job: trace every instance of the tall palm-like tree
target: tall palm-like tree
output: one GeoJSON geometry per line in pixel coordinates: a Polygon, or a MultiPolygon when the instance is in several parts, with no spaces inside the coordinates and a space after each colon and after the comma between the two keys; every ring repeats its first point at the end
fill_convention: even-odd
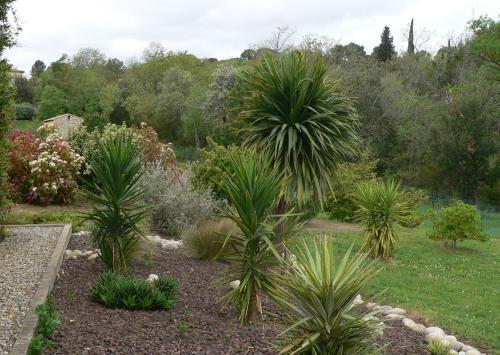
{"type": "Polygon", "coordinates": [[[314,196],[322,204],[326,190],[331,189],[330,180],[337,163],[354,155],[358,137],[356,132],[357,116],[349,98],[341,94],[337,82],[329,78],[327,65],[322,58],[317,55],[304,52],[294,51],[281,55],[264,56],[243,79],[247,92],[241,100],[241,117],[248,127],[243,130],[246,134],[245,145],[254,147],[258,153],[267,156],[273,167],[281,173],[282,182],[287,177],[287,183],[282,186],[284,201],[297,201],[299,205],[303,205],[314,196]]]}

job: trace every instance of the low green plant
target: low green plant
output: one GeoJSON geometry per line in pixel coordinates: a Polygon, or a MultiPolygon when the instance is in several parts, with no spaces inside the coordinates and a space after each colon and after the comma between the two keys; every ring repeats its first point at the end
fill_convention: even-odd
{"type": "Polygon", "coordinates": [[[176,322],[176,328],[180,335],[181,336],[183,336],[191,327],[190,323],[186,321],[182,320],[176,322]]]}
{"type": "Polygon", "coordinates": [[[375,258],[390,258],[394,252],[397,235],[395,225],[402,222],[403,218],[411,213],[411,208],[404,199],[399,184],[392,180],[387,182],[375,181],[360,185],[354,196],[354,200],[358,207],[356,214],[356,220],[360,222],[364,228],[364,249],[368,252],[375,258]]]}
{"type": "Polygon", "coordinates": [[[30,343],[28,349],[28,355],[37,355],[42,354],[45,348],[51,348],[53,345],[53,341],[49,339],[55,331],[58,324],[59,324],[58,315],[52,296],[49,295],[45,303],[41,304],[36,307],[36,313],[38,317],[38,322],[35,330],[35,334],[30,343]]]}
{"type": "Polygon", "coordinates": [[[85,224],[83,223],[81,213],[75,212],[64,212],[46,211],[34,212],[26,211],[12,210],[5,216],[5,223],[14,225],[27,224],[72,224],[73,231],[77,232],[86,228],[85,224]]]}
{"type": "Polygon", "coordinates": [[[200,226],[199,228],[189,230],[183,234],[182,239],[185,247],[202,260],[209,260],[222,259],[232,252],[231,243],[231,238],[227,242],[225,238],[238,234],[238,229],[234,223],[227,219],[222,219],[218,221],[208,221],[200,226]]]}
{"type": "Polygon", "coordinates": [[[427,234],[432,240],[445,240],[445,242],[451,241],[454,248],[456,247],[457,241],[469,240],[484,241],[488,239],[488,236],[481,230],[481,217],[479,212],[476,207],[465,203],[461,201],[456,201],[450,206],[439,210],[435,213],[432,231],[427,234]]]}
{"type": "Polygon", "coordinates": [[[154,260],[153,253],[150,251],[144,253],[143,258],[144,266],[148,269],[152,269],[154,266],[154,260]]]}
{"type": "Polygon", "coordinates": [[[175,294],[177,287],[177,283],[173,278],[166,276],[162,276],[151,282],[132,276],[114,272],[108,271],[99,275],[97,282],[91,289],[91,294],[94,300],[110,308],[122,308],[132,310],[138,310],[171,309],[175,306],[176,300],[175,294]]]}
{"type": "Polygon", "coordinates": [[[220,301],[226,304],[230,302],[236,303],[239,313],[239,319],[242,324],[247,324],[252,318],[256,310],[263,314],[261,293],[265,293],[271,298],[275,297],[276,286],[279,282],[271,271],[280,264],[280,257],[276,248],[282,239],[277,237],[273,229],[283,220],[271,215],[280,194],[281,183],[278,172],[270,169],[268,164],[258,164],[255,154],[249,154],[245,156],[230,156],[229,169],[234,173],[227,176],[220,186],[229,203],[224,209],[224,217],[228,218],[234,222],[242,233],[226,237],[226,244],[229,240],[234,246],[235,252],[224,259],[230,261],[229,266],[214,284],[214,286],[227,286],[231,281],[240,280],[239,286],[228,292],[220,301]]]}
{"type": "Polygon", "coordinates": [[[371,281],[378,272],[373,263],[367,263],[365,254],[357,254],[351,257],[351,249],[338,261],[334,255],[334,240],[325,236],[309,244],[302,242],[284,270],[282,281],[283,294],[277,303],[284,312],[284,319],[288,327],[279,337],[280,353],[329,355],[342,354],[373,354],[376,349],[374,341],[378,322],[371,317],[375,311],[367,309],[365,303],[354,304],[357,295],[364,292],[371,281]]]}
{"type": "Polygon", "coordinates": [[[127,271],[129,263],[136,249],[137,244],[143,233],[139,226],[142,220],[146,217],[147,209],[142,205],[145,191],[139,182],[144,172],[141,154],[131,138],[120,136],[99,142],[99,152],[91,158],[90,163],[91,170],[95,178],[94,182],[86,188],[84,194],[94,205],[93,210],[85,215],[85,219],[93,223],[92,234],[93,245],[100,250],[99,255],[108,268],[117,271],[127,271]]]}
{"type": "Polygon", "coordinates": [[[427,351],[429,355],[447,355],[450,353],[451,347],[449,344],[444,344],[441,340],[430,338],[432,339],[428,339],[427,351]]]}

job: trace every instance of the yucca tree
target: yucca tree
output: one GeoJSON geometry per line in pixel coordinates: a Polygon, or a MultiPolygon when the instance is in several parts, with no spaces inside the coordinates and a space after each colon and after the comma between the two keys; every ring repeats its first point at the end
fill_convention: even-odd
{"type": "Polygon", "coordinates": [[[334,260],[334,240],[325,236],[321,239],[305,242],[299,246],[294,258],[289,261],[289,265],[283,278],[284,297],[277,302],[285,312],[285,321],[289,326],[279,337],[280,353],[332,355],[341,354],[375,354],[374,340],[378,322],[372,317],[376,311],[367,309],[365,303],[355,303],[356,296],[364,291],[377,272],[373,263],[366,263],[366,256],[362,254],[351,256],[350,250],[339,260],[334,260]]]}
{"type": "Polygon", "coordinates": [[[283,186],[284,201],[297,201],[300,206],[313,197],[321,204],[324,198],[325,190],[329,190],[331,178],[337,163],[354,155],[358,137],[356,133],[357,116],[349,98],[341,94],[338,84],[328,76],[328,66],[320,56],[297,51],[279,55],[268,55],[256,64],[250,72],[242,78],[247,93],[241,100],[241,117],[247,127],[244,131],[246,136],[245,145],[254,147],[258,153],[267,156],[273,167],[279,171],[282,179],[290,178],[283,186]]]}
{"type": "Polygon", "coordinates": [[[139,181],[143,173],[143,165],[140,152],[130,138],[119,137],[100,142],[98,152],[89,163],[95,180],[92,185],[87,187],[84,193],[94,205],[93,210],[86,215],[86,219],[92,221],[92,239],[94,246],[100,250],[99,255],[108,268],[114,271],[127,271],[129,262],[138,241],[144,234],[138,226],[145,216],[147,211],[146,207],[141,207],[144,193],[144,189],[140,186],[139,181]]]}
{"type": "Polygon", "coordinates": [[[232,220],[237,226],[241,232],[230,236],[231,246],[235,250],[225,259],[231,262],[228,268],[214,284],[216,286],[227,286],[230,281],[240,280],[239,286],[226,294],[221,300],[225,305],[229,302],[235,302],[239,311],[239,319],[242,324],[247,324],[252,318],[257,309],[262,315],[261,293],[265,293],[272,298],[275,296],[278,280],[271,271],[280,264],[280,257],[277,251],[277,244],[281,241],[274,233],[275,226],[282,221],[283,217],[273,216],[272,212],[279,195],[281,184],[278,172],[267,164],[259,164],[256,157],[251,153],[246,156],[231,156],[230,161],[232,175],[226,177],[220,186],[229,203],[224,210],[224,216],[232,220]]]}
{"type": "Polygon", "coordinates": [[[357,210],[354,218],[364,226],[364,249],[368,252],[375,258],[390,258],[394,252],[397,235],[395,228],[396,224],[403,222],[405,217],[411,212],[409,204],[405,201],[399,184],[392,180],[386,182],[374,181],[360,185],[352,198],[357,206],[357,210]]]}

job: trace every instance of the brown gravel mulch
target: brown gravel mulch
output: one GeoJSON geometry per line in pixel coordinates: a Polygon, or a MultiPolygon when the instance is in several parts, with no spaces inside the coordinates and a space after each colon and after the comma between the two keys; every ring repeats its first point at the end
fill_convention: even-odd
{"type": "MultiPolygon", "coordinates": [[[[62,271],[55,283],[53,293],[61,322],[52,338],[56,346],[45,353],[53,354],[274,354],[272,343],[283,328],[277,321],[259,321],[249,326],[240,326],[235,313],[230,309],[221,310],[216,301],[225,293],[225,289],[208,289],[211,283],[226,265],[219,263],[202,261],[187,255],[182,250],[170,251],[157,249],[155,253],[153,268],[146,268],[143,262],[138,262],[134,267],[134,273],[145,278],[151,273],[159,275],[169,274],[178,281],[177,306],[171,311],[133,311],[108,309],[93,301],[88,292],[100,272],[104,271],[104,266],[98,259],[90,261],[81,258],[74,260],[65,260],[62,266],[62,271]],[[179,330],[179,321],[187,322],[191,327],[182,335],[179,330]]],[[[385,346],[385,354],[426,354],[424,337],[403,327],[401,322],[393,322],[393,328],[387,328],[379,343],[385,346]]],[[[91,249],[87,239],[73,236],[67,249],[91,249]]]]}

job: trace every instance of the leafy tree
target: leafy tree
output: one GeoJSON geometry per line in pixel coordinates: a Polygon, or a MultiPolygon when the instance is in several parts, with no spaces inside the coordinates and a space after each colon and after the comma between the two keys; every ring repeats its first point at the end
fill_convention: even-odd
{"type": "Polygon", "coordinates": [[[34,118],[35,114],[35,108],[32,104],[28,103],[21,103],[15,105],[15,109],[16,119],[19,120],[31,120],[34,118]]]}
{"type": "Polygon", "coordinates": [[[393,37],[391,36],[389,27],[385,26],[383,31],[381,35],[381,44],[373,49],[373,55],[380,61],[385,62],[391,60],[396,55],[395,48],[393,42],[393,37]]]}
{"type": "Polygon", "coordinates": [[[68,104],[67,98],[64,92],[56,87],[52,86],[47,86],[43,89],[38,106],[37,113],[37,117],[42,120],[62,114],[68,111],[68,104]]]}
{"type": "Polygon", "coordinates": [[[480,17],[469,22],[469,26],[474,35],[474,37],[470,44],[471,52],[486,62],[486,64],[496,72],[496,80],[500,80],[499,74],[500,68],[500,51],[498,47],[498,39],[500,36],[500,21],[496,21],[486,16],[480,16],[480,17]]]}
{"type": "Polygon", "coordinates": [[[33,82],[29,80],[24,76],[20,75],[16,75],[14,79],[14,83],[16,95],[16,102],[19,103],[25,102],[30,104],[34,103],[35,89],[33,86],[33,82]]]}
{"type": "Polygon", "coordinates": [[[32,66],[31,69],[31,77],[34,78],[39,78],[42,73],[46,70],[46,66],[44,62],[41,60],[36,60],[32,66]]]}
{"type": "Polygon", "coordinates": [[[442,209],[437,212],[434,218],[432,231],[427,234],[432,240],[445,240],[445,243],[452,241],[452,247],[455,248],[457,241],[469,240],[484,241],[488,239],[487,235],[481,231],[481,219],[480,214],[476,207],[465,203],[461,201],[456,201],[450,206],[442,209]]]}
{"type": "Polygon", "coordinates": [[[339,64],[345,62],[349,62],[356,58],[367,56],[363,46],[359,45],[355,43],[351,42],[350,44],[344,45],[338,44],[331,48],[328,54],[328,58],[332,63],[339,64]]]}
{"type": "Polygon", "coordinates": [[[349,157],[353,156],[358,139],[356,131],[357,117],[350,100],[341,93],[336,82],[329,77],[327,64],[318,55],[307,55],[302,52],[295,51],[279,56],[268,56],[254,65],[253,69],[244,80],[248,88],[247,94],[243,97],[241,117],[248,126],[244,130],[246,137],[245,145],[255,147],[258,153],[268,158],[273,168],[280,172],[284,191],[284,201],[297,201],[301,206],[314,196],[321,204],[331,184],[331,180],[338,163],[349,157]]]}
{"type": "Polygon", "coordinates": [[[253,60],[257,58],[257,51],[253,49],[246,49],[241,53],[240,58],[242,59],[249,60],[253,60]]]}
{"type": "Polygon", "coordinates": [[[230,64],[222,64],[215,73],[213,81],[210,87],[205,101],[202,108],[205,119],[210,121],[217,125],[222,125],[228,123],[227,113],[229,104],[230,95],[236,84],[236,71],[230,64]]]}

